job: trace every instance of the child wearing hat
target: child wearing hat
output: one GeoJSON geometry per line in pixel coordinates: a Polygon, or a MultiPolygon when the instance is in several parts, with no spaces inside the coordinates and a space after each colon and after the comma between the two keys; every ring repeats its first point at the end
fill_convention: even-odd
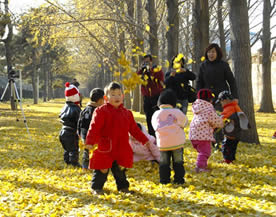
{"type": "MultiPolygon", "coordinates": [[[[85,144],[86,137],[90,124],[94,110],[98,107],[104,104],[104,91],[101,89],[99,88],[95,88],[91,90],[90,95],[90,101],[84,109],[80,114],[80,115],[78,123],[78,134],[81,138],[84,144],[85,144]]],[[[88,149],[84,149],[82,161],[82,168],[84,169],[88,169],[89,161],[89,151],[88,149]]]]}
{"type": "Polygon", "coordinates": [[[196,172],[206,172],[210,170],[207,167],[207,161],[211,154],[211,145],[212,141],[215,141],[213,134],[215,128],[223,128],[223,122],[222,118],[217,115],[212,103],[214,97],[212,93],[209,89],[200,89],[197,94],[197,98],[195,102],[194,102],[192,106],[193,118],[190,124],[189,138],[193,146],[197,151],[198,153],[196,165],[196,172]]]}
{"type": "Polygon", "coordinates": [[[183,157],[183,149],[185,141],[185,135],[184,128],[187,124],[188,120],[186,116],[183,112],[176,108],[175,109],[177,100],[176,95],[171,89],[167,89],[162,91],[160,95],[157,103],[160,109],[153,114],[152,119],[152,125],[155,132],[157,141],[157,145],[160,151],[160,158],[159,169],[160,183],[165,184],[170,183],[171,170],[170,166],[172,160],[173,169],[175,173],[173,182],[176,184],[184,184],[185,182],[184,177],[185,173],[183,157]]]}
{"type": "Polygon", "coordinates": [[[78,143],[79,141],[77,133],[77,125],[79,117],[81,110],[79,106],[80,100],[80,96],[78,88],[68,82],[66,82],[65,87],[65,96],[66,102],[59,116],[61,124],[63,125],[59,135],[59,139],[61,143],[64,150],[64,162],[69,165],[74,165],[72,166],[80,167],[79,160],[79,147],[78,143]]]}
{"type": "Polygon", "coordinates": [[[223,119],[225,123],[223,130],[224,135],[224,139],[222,143],[222,152],[224,160],[223,162],[228,164],[232,163],[235,159],[236,152],[239,141],[241,130],[246,130],[249,128],[249,124],[248,120],[246,116],[242,111],[237,102],[229,91],[223,91],[219,93],[216,103],[221,103],[222,107],[223,107],[223,111],[221,114],[223,119]]]}

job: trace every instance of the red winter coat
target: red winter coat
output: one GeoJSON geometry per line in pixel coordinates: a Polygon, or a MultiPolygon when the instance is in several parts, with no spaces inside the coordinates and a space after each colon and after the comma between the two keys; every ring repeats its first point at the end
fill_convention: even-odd
{"type": "Polygon", "coordinates": [[[131,147],[129,143],[129,133],[137,140],[144,144],[149,140],[141,131],[137,125],[134,119],[132,112],[128,110],[121,105],[117,108],[113,107],[111,104],[107,103],[100,107],[99,107],[94,111],[89,130],[86,139],[86,144],[92,144],[90,145],[98,144],[98,148],[93,152],[93,157],[90,159],[89,166],[90,169],[107,169],[112,167],[112,164],[115,160],[121,166],[128,168],[131,168],[133,164],[133,152],[131,147]]]}

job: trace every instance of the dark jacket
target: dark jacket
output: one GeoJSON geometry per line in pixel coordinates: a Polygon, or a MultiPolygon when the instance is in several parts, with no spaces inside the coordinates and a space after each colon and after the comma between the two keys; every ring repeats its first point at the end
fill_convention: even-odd
{"type": "Polygon", "coordinates": [[[59,116],[59,117],[61,120],[59,121],[63,124],[63,128],[67,129],[71,129],[72,130],[77,131],[77,125],[79,117],[81,111],[80,107],[72,102],[66,102],[59,116]]]}
{"type": "Polygon", "coordinates": [[[170,88],[171,89],[176,93],[177,99],[181,100],[186,99],[188,98],[189,90],[189,80],[194,80],[196,79],[196,75],[192,72],[186,69],[186,71],[184,72],[176,73],[176,75],[174,76],[170,76],[171,71],[166,72],[165,77],[165,82],[166,88],[170,88]]]}
{"type": "Polygon", "coordinates": [[[81,137],[81,138],[85,140],[86,138],[87,133],[89,128],[92,117],[94,111],[97,107],[96,103],[92,102],[89,102],[86,107],[81,111],[78,122],[78,133],[81,137]]]}
{"type": "Polygon", "coordinates": [[[205,60],[200,66],[200,70],[196,84],[196,89],[198,90],[203,88],[207,88],[209,89],[214,93],[216,98],[220,92],[225,90],[230,91],[234,98],[238,98],[238,96],[236,84],[235,79],[231,70],[228,63],[224,61],[220,60],[218,60],[211,62],[209,60],[205,60]]]}

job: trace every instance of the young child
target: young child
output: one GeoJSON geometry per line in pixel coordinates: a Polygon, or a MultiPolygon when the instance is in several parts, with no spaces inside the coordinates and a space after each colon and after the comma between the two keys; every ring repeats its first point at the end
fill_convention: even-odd
{"type": "Polygon", "coordinates": [[[136,162],[143,160],[150,161],[155,161],[159,162],[160,160],[160,153],[158,148],[156,145],[156,138],[147,133],[146,127],[139,123],[137,123],[137,125],[139,128],[151,142],[152,143],[148,146],[146,146],[142,144],[133,137],[130,134],[130,138],[129,142],[133,151],[133,161],[136,162]]]}
{"type": "Polygon", "coordinates": [[[79,160],[79,147],[78,143],[79,141],[77,133],[77,125],[79,117],[81,110],[79,106],[80,98],[79,92],[78,88],[68,82],[66,82],[65,87],[65,94],[66,102],[59,116],[60,120],[63,125],[59,135],[59,139],[63,147],[64,151],[64,160],[66,164],[70,164],[77,167],[80,167],[79,160]]]}
{"type": "MultiPolygon", "coordinates": [[[[86,137],[90,124],[94,110],[98,107],[104,104],[104,92],[102,89],[98,88],[94,88],[90,93],[90,100],[91,100],[87,105],[84,110],[80,113],[80,117],[78,123],[78,133],[81,138],[85,144],[86,137]]],[[[88,169],[89,161],[89,151],[88,149],[84,149],[82,161],[82,168],[84,169],[88,169]]]]}
{"type": "Polygon", "coordinates": [[[239,141],[241,130],[245,130],[248,129],[249,125],[247,117],[245,115],[240,108],[237,102],[234,98],[229,91],[221,91],[218,96],[217,103],[219,103],[220,102],[223,108],[223,112],[221,113],[222,117],[226,124],[225,125],[223,129],[224,137],[224,139],[222,143],[222,151],[224,160],[223,162],[228,164],[232,163],[235,159],[236,152],[238,143],[239,141]]]}
{"type": "Polygon", "coordinates": [[[129,183],[127,180],[124,168],[131,168],[133,164],[133,152],[129,143],[129,132],[135,139],[148,146],[150,142],[146,136],[140,130],[135,121],[132,113],[123,107],[123,93],[120,84],[112,81],[105,89],[105,95],[107,103],[95,109],[86,138],[86,149],[93,149],[95,145],[97,148],[93,153],[93,155],[89,163],[89,168],[94,169],[92,181],[92,194],[102,194],[104,184],[107,180],[108,172],[110,168],[116,181],[117,189],[122,192],[131,193],[129,190],[129,183]]]}
{"type": "Polygon", "coordinates": [[[276,131],[275,131],[272,137],[272,139],[276,139],[276,131]]]}
{"type": "Polygon", "coordinates": [[[197,151],[198,153],[196,165],[196,172],[206,172],[210,170],[207,167],[207,161],[211,154],[211,142],[215,140],[213,134],[215,128],[223,128],[223,122],[222,118],[217,115],[212,103],[213,96],[211,91],[208,89],[200,89],[197,95],[197,99],[192,106],[193,118],[190,124],[189,138],[193,146],[197,151]]]}
{"type": "Polygon", "coordinates": [[[170,89],[165,89],[160,95],[158,101],[158,105],[160,109],[153,114],[152,121],[152,125],[155,131],[157,140],[157,145],[160,151],[160,158],[159,169],[160,183],[165,184],[170,183],[171,170],[170,166],[171,160],[173,164],[173,169],[175,173],[174,178],[174,184],[184,184],[185,182],[184,178],[185,172],[183,158],[183,148],[185,141],[185,137],[184,128],[187,124],[188,121],[187,118],[183,112],[176,108],[176,101],[177,101],[175,93],[170,89]]]}

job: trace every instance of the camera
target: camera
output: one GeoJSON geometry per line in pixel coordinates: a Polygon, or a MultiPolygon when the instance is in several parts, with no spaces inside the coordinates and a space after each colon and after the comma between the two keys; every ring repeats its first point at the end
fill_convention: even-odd
{"type": "Polygon", "coordinates": [[[144,63],[142,66],[142,71],[145,72],[146,71],[147,73],[150,69],[150,67],[148,63],[144,63]]]}
{"type": "Polygon", "coordinates": [[[19,73],[14,70],[10,67],[8,71],[8,79],[12,79],[19,78],[19,73]]]}

